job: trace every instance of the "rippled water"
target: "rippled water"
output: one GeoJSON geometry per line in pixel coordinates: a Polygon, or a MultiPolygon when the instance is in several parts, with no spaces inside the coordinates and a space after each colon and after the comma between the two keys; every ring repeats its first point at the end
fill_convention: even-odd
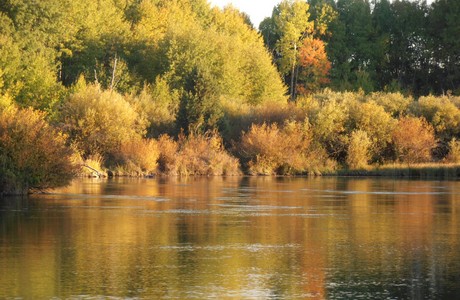
{"type": "Polygon", "coordinates": [[[338,178],[229,178],[78,180],[69,187],[50,194],[33,196],[27,199],[9,198],[0,200],[0,298],[46,299],[51,298],[97,299],[102,298],[235,299],[453,299],[460,294],[460,182],[338,178]]]}

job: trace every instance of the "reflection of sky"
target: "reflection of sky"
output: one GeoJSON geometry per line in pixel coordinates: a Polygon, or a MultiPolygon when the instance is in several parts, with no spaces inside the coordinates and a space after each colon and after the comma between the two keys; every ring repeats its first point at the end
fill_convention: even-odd
{"type": "Polygon", "coordinates": [[[266,17],[271,16],[272,11],[275,5],[276,5],[282,0],[208,0],[211,4],[222,8],[229,4],[231,4],[240,10],[248,14],[250,17],[254,27],[258,28],[261,21],[266,17]]]}

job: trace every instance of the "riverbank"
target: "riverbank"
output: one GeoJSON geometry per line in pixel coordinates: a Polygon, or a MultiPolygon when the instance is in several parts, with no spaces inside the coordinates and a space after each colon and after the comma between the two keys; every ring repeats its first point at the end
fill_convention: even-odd
{"type": "Polygon", "coordinates": [[[392,177],[417,178],[456,178],[460,177],[460,164],[445,164],[427,163],[425,164],[389,164],[376,167],[372,167],[352,170],[343,169],[327,175],[332,176],[354,176],[371,177],[375,176],[392,177]]]}

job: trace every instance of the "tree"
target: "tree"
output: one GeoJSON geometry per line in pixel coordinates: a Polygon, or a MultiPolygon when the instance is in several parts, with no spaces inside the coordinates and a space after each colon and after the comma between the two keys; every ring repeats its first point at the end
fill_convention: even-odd
{"type": "Polygon", "coordinates": [[[460,30],[460,2],[453,0],[438,0],[433,2],[432,7],[429,13],[429,24],[428,28],[430,35],[430,48],[434,62],[433,66],[435,77],[433,90],[439,93],[447,93],[449,90],[459,94],[460,70],[460,42],[457,37],[460,30]]]}
{"type": "Polygon", "coordinates": [[[376,50],[375,42],[373,39],[373,30],[370,4],[368,0],[338,0],[336,6],[338,17],[330,23],[331,37],[327,47],[327,51],[333,67],[331,72],[333,85],[337,88],[343,90],[357,90],[361,89],[366,92],[370,92],[374,90],[375,81],[374,80],[375,74],[373,66],[373,56],[376,50]]]}
{"type": "Polygon", "coordinates": [[[284,0],[273,9],[271,20],[267,19],[261,24],[262,33],[269,45],[273,45],[271,37],[277,38],[274,48],[276,52],[275,56],[280,72],[289,79],[290,96],[291,100],[295,100],[296,92],[295,87],[297,83],[299,68],[299,59],[298,61],[299,50],[304,40],[312,35],[314,28],[314,23],[309,20],[309,4],[300,0],[284,0]]]}
{"type": "Polygon", "coordinates": [[[296,87],[300,94],[306,94],[316,90],[323,86],[329,82],[328,76],[331,65],[327,57],[323,41],[313,38],[308,38],[304,40],[299,52],[299,64],[301,68],[298,77],[299,84],[296,87]]]}

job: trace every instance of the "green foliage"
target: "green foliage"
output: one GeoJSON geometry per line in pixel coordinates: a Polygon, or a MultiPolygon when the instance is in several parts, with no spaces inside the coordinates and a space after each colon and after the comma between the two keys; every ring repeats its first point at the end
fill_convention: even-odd
{"type": "Polygon", "coordinates": [[[19,193],[24,193],[36,189],[40,190],[68,185],[74,173],[74,168],[71,162],[70,157],[72,153],[65,145],[66,140],[65,136],[50,126],[45,120],[45,114],[31,109],[19,109],[13,106],[0,110],[0,194],[19,193]]]}
{"type": "Polygon", "coordinates": [[[146,85],[138,95],[131,93],[127,99],[140,115],[144,117],[148,123],[148,136],[155,137],[165,133],[172,133],[174,130],[177,113],[179,109],[179,93],[175,90],[171,90],[167,81],[160,77],[157,77],[154,86],[146,85]]]}
{"type": "Polygon", "coordinates": [[[406,97],[400,93],[389,93],[377,92],[369,95],[368,98],[369,100],[374,102],[378,105],[383,107],[385,111],[394,117],[398,117],[402,116],[406,114],[411,104],[414,101],[412,97],[406,97]]]}
{"type": "Polygon", "coordinates": [[[346,125],[349,118],[349,106],[347,98],[337,93],[333,93],[329,91],[325,91],[324,93],[312,95],[314,99],[316,98],[320,106],[318,110],[311,115],[312,129],[314,133],[315,140],[319,141],[320,144],[324,146],[330,156],[339,161],[343,162],[346,151],[346,142],[347,130],[346,125]]]}

